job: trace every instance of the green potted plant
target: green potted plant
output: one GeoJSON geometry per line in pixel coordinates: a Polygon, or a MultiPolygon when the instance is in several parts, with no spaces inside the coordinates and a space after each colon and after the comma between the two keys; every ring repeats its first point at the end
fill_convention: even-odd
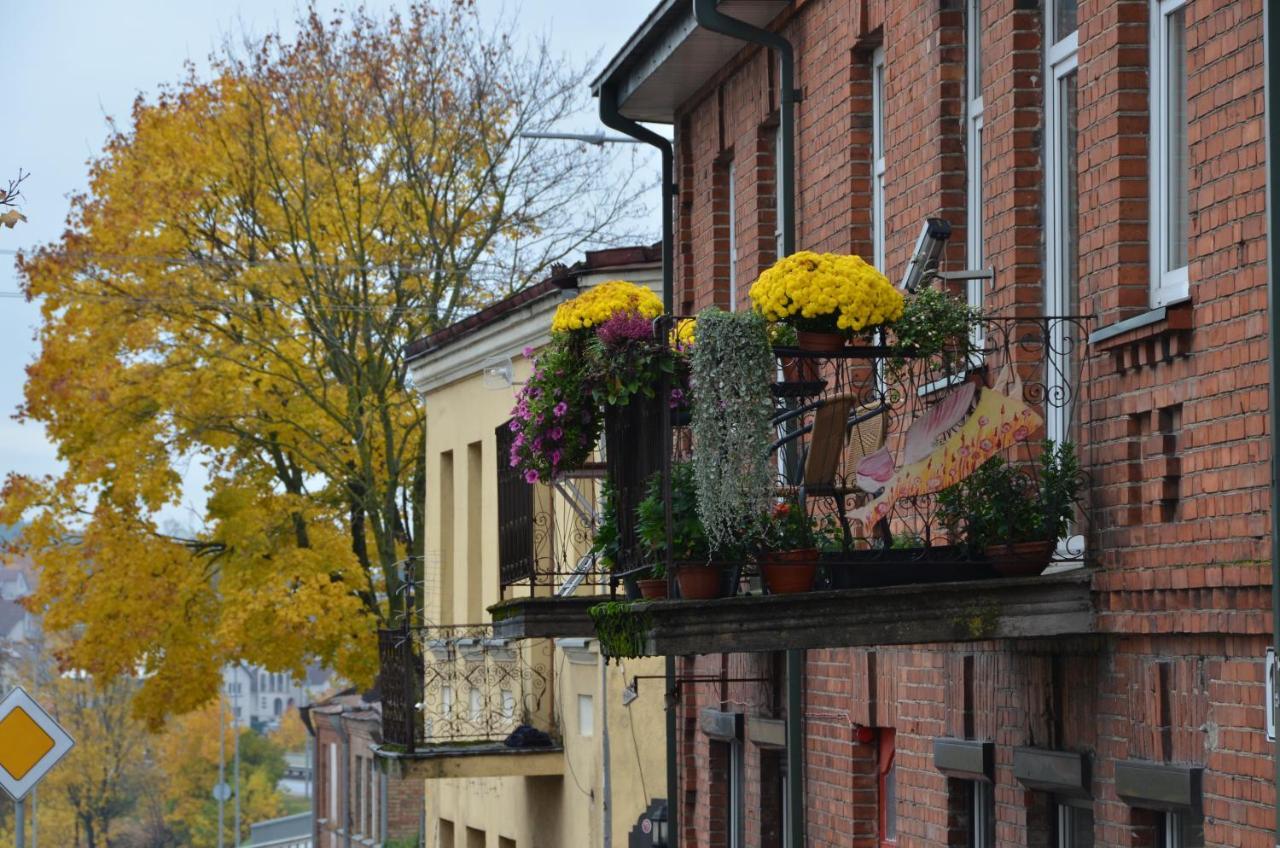
{"type": "Polygon", "coordinates": [[[772,384],[776,376],[776,365],[764,321],[759,315],[747,312],[731,313],[712,308],[698,315],[697,340],[691,352],[692,412],[692,473],[696,497],[691,505],[705,531],[710,555],[722,559],[739,549],[743,539],[752,537],[761,518],[767,513],[774,490],[776,470],[770,455],[774,437],[772,384]]]}
{"type": "Polygon", "coordinates": [[[810,591],[813,587],[817,571],[820,550],[834,550],[838,544],[835,535],[837,529],[829,515],[812,520],[798,499],[788,499],[775,504],[759,538],[756,559],[765,588],[772,594],[787,594],[810,591]]]}
{"type": "Polygon", "coordinates": [[[997,457],[988,460],[964,481],[938,494],[938,516],[941,523],[961,539],[972,555],[985,555],[997,572],[1005,576],[1022,576],[1040,573],[1049,562],[1058,542],[1066,533],[1079,499],[1080,472],[1073,445],[1046,440],[1042,444],[1038,461],[1027,468],[1016,467],[997,457]]]}
{"type": "Polygon", "coordinates": [[[966,300],[949,294],[938,288],[930,287],[921,290],[907,299],[901,316],[892,326],[889,365],[892,374],[901,372],[908,360],[933,359],[948,373],[960,373],[967,370],[976,351],[974,343],[975,331],[981,319],[981,312],[968,304],[966,300]]]}
{"type": "MultiPolygon", "coordinates": [[[[696,487],[692,463],[676,462],[671,467],[671,556],[681,597],[688,599],[703,599],[729,594],[736,584],[735,574],[740,572],[741,552],[737,546],[726,546],[716,551],[715,555],[698,512],[696,487]]],[[[667,534],[661,472],[648,480],[645,496],[637,507],[636,533],[645,561],[651,565],[651,577],[662,578],[660,587],[649,588],[654,594],[646,594],[646,580],[638,581],[644,597],[665,597],[667,589],[665,568],[667,534]]]]}

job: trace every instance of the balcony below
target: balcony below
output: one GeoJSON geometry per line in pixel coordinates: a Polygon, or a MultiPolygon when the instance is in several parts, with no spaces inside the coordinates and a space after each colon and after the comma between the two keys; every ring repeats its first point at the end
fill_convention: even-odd
{"type": "Polygon", "coordinates": [[[482,624],[385,630],[380,632],[382,711],[382,742],[375,750],[384,771],[418,779],[559,776],[565,771],[564,754],[552,710],[552,669],[549,640],[528,640],[513,644],[482,624]]]}
{"type": "MultiPolygon", "coordinates": [[[[1079,569],[1052,575],[774,595],[743,596],[702,601],[670,600],[634,604],[613,612],[622,619],[609,622],[614,633],[628,631],[644,656],[662,656],[910,644],[949,643],[997,639],[1086,636],[1096,632],[1096,617],[1091,595],[1092,570],[1079,569]]],[[[609,634],[600,634],[602,648],[610,650],[609,634]]]]}

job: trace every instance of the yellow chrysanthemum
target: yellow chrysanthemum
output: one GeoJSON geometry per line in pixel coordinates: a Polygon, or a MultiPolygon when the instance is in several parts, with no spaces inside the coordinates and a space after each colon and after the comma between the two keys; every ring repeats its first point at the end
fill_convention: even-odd
{"type": "Polygon", "coordinates": [[[620,280],[606,282],[587,290],[558,307],[551,325],[552,332],[567,332],[595,327],[603,323],[618,313],[633,312],[651,320],[663,312],[661,299],[647,287],[620,280]]]}
{"type": "Polygon", "coordinates": [[[858,256],[802,251],[780,260],[762,274],[752,286],[749,293],[754,309],[771,323],[793,319],[818,319],[833,315],[838,329],[856,332],[893,322],[901,317],[904,304],[903,296],[884,275],[858,256]]]}

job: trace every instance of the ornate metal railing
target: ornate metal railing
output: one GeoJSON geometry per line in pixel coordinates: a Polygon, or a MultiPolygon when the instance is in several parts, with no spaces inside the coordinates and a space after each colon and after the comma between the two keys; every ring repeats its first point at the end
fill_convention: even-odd
{"type": "MultiPolygon", "coordinates": [[[[1071,445],[1080,469],[1088,469],[1084,365],[1089,319],[1077,316],[984,317],[970,343],[922,357],[869,342],[820,353],[796,348],[776,348],[779,378],[774,386],[776,438],[773,448],[778,497],[797,497],[813,517],[835,527],[823,559],[831,586],[865,585],[905,579],[983,577],[1016,569],[1025,547],[1009,545],[1027,528],[1013,525],[1013,514],[986,516],[985,535],[996,544],[975,546],[974,516],[962,514],[966,503],[949,481],[960,482],[989,460],[1012,471],[1024,499],[1039,497],[1044,439],[1071,445]]],[[[1089,558],[1089,486],[1085,471],[1075,472],[1077,493],[1059,538],[1050,541],[1049,561],[1079,563],[1089,558]]],[[[671,440],[673,462],[689,458],[694,441],[677,427],[671,440]]],[[[1031,504],[1046,517],[1062,507],[1051,502],[1031,504]]],[[[1039,559],[1046,546],[1028,555],[1039,559]]]]}
{"type": "Polygon", "coordinates": [[[595,585],[607,582],[608,576],[591,551],[601,510],[603,466],[591,466],[566,474],[550,484],[529,484],[520,479],[499,479],[499,567],[500,589],[504,592],[538,594],[552,591],[569,595],[581,585],[595,585]]]}
{"type": "Polygon", "coordinates": [[[556,737],[552,716],[550,648],[545,639],[516,642],[494,638],[490,625],[459,625],[381,631],[381,640],[384,742],[415,749],[433,745],[507,741],[511,746],[524,747],[548,744],[556,737]]]}

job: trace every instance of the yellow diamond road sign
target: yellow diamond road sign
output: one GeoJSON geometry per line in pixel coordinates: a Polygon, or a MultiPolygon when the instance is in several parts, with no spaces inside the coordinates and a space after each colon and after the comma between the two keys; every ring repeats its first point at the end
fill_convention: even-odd
{"type": "Polygon", "coordinates": [[[19,686],[11,691],[0,702],[0,787],[13,799],[22,799],[71,748],[75,743],[55,720],[19,686]]]}

